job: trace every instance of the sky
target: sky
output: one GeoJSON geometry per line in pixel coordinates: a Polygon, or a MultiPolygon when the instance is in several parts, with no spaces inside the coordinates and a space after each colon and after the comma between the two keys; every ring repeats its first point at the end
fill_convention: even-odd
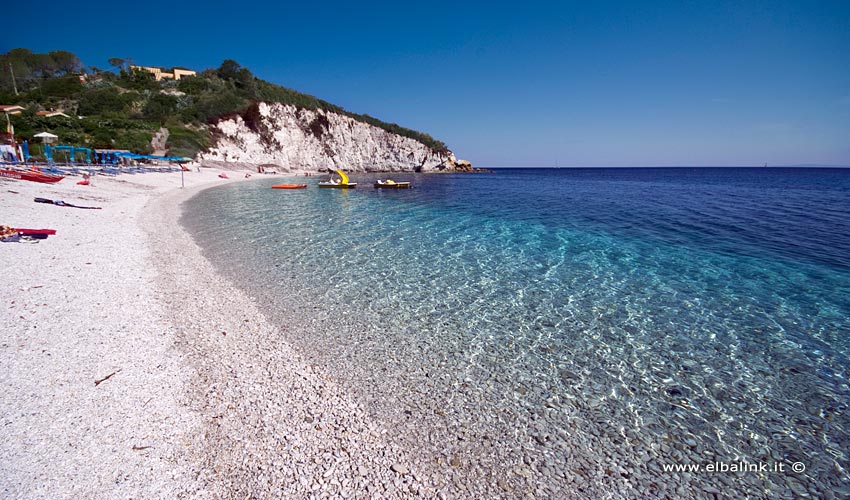
{"type": "Polygon", "coordinates": [[[39,53],[63,49],[77,54],[84,63],[106,69],[111,57],[129,58],[141,65],[203,69],[218,67],[224,59],[233,59],[262,79],[316,96],[347,109],[428,133],[477,166],[692,166],[825,164],[850,165],[850,1],[737,0],[501,2],[302,2],[149,1],[131,4],[93,0],[75,5],[51,0],[15,4],[15,22],[7,22],[0,34],[0,53],[20,46],[39,53]]]}

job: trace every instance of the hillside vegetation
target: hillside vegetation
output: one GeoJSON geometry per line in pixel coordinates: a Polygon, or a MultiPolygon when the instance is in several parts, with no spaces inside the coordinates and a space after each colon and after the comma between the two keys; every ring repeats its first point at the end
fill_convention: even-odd
{"type": "Polygon", "coordinates": [[[10,116],[17,138],[31,138],[36,132],[49,131],[59,136],[61,143],[96,148],[125,149],[141,153],[150,153],[152,135],[161,127],[169,129],[168,154],[178,156],[192,156],[209,145],[209,126],[222,118],[239,114],[251,121],[258,101],[277,102],[311,110],[319,109],[344,115],[420,142],[436,151],[447,152],[446,145],[426,134],[382,121],[368,115],[356,114],[312,96],[261,80],[232,60],[226,60],[218,67],[176,81],[165,79],[157,82],[149,72],[130,69],[130,61],[116,58],[108,60],[115,70],[103,70],[93,66],[85,67],[76,55],[62,50],[39,55],[21,47],[0,56],[0,104],[17,104],[27,108],[22,114],[10,116]],[[38,117],[37,111],[61,110],[69,116],[38,117]]]}

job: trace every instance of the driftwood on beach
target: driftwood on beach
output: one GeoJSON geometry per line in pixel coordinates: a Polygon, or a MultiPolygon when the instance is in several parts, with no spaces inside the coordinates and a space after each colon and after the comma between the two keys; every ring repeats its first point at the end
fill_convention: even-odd
{"type": "Polygon", "coordinates": [[[94,385],[97,386],[105,381],[109,379],[122,370],[119,369],[109,374],[102,378],[98,379],[94,381],[94,385]]]}

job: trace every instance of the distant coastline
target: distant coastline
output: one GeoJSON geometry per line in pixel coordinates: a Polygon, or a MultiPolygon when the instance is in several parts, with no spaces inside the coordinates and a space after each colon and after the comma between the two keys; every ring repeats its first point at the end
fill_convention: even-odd
{"type": "Polygon", "coordinates": [[[766,167],[759,165],[662,165],[603,166],[583,166],[579,165],[569,166],[562,165],[558,166],[499,166],[485,165],[481,168],[497,170],[506,169],[550,169],[554,170],[559,169],[762,169],[766,168],[771,169],[850,169],[850,165],[814,164],[791,164],[789,165],[769,165],[766,167]]]}

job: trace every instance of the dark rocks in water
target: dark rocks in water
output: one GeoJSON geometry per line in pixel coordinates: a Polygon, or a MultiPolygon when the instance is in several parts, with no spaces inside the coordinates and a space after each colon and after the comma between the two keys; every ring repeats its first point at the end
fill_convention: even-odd
{"type": "Polygon", "coordinates": [[[578,381],[581,377],[577,374],[567,369],[560,369],[559,374],[560,378],[565,381],[578,381]]]}
{"type": "Polygon", "coordinates": [[[668,395],[674,398],[680,399],[686,397],[687,397],[687,390],[680,386],[670,386],[667,390],[668,395]]]}
{"type": "Polygon", "coordinates": [[[471,163],[467,160],[457,160],[454,165],[453,171],[457,172],[480,173],[491,173],[494,171],[488,169],[478,168],[473,167],[471,163]]]}
{"type": "Polygon", "coordinates": [[[258,170],[259,169],[264,172],[274,171],[279,172],[288,172],[290,169],[279,165],[270,163],[265,163],[267,164],[262,164],[258,166],[258,170]]]}

